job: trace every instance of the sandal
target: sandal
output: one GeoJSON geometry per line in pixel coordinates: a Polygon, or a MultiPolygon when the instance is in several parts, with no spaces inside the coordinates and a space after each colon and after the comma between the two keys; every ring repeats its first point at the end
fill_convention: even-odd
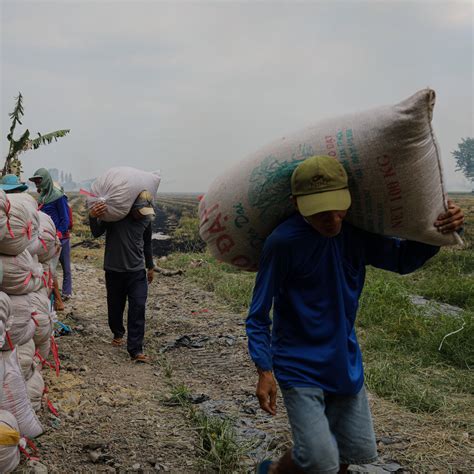
{"type": "Polygon", "coordinates": [[[140,353],[133,356],[131,356],[132,361],[136,362],[137,363],[150,363],[151,361],[150,357],[142,353],[140,353]]]}
{"type": "Polygon", "coordinates": [[[124,342],[124,339],[121,337],[117,337],[119,338],[114,338],[111,343],[112,346],[117,347],[123,346],[124,342]]]}

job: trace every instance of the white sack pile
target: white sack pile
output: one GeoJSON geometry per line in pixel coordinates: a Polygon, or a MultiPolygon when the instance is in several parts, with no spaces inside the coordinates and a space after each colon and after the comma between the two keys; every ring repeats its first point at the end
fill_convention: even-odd
{"type": "Polygon", "coordinates": [[[447,235],[437,232],[433,225],[438,215],[448,209],[439,147],[431,127],[436,92],[425,88],[400,103],[322,121],[302,131],[288,135],[266,146],[233,167],[215,180],[199,206],[200,234],[212,253],[219,259],[246,270],[256,270],[264,241],[277,225],[295,211],[289,199],[291,193],[290,178],[296,166],[309,157],[316,155],[329,155],[340,161],[348,173],[352,204],[347,218],[353,224],[371,232],[413,240],[440,246],[462,243],[457,233],[447,235]]]}
{"type": "Polygon", "coordinates": [[[53,322],[52,313],[50,309],[50,301],[47,295],[44,291],[30,293],[32,313],[32,318],[36,326],[33,338],[36,346],[44,345],[50,338],[53,334],[54,327],[53,322]]]}
{"type": "Polygon", "coordinates": [[[113,222],[123,219],[129,213],[134,202],[140,193],[146,190],[155,198],[161,178],[158,173],[147,172],[129,167],[115,167],[110,169],[101,176],[95,180],[91,187],[92,194],[88,194],[88,203],[89,207],[98,201],[102,201],[106,203],[107,207],[107,214],[100,219],[109,222],[113,222]]]}
{"type": "Polygon", "coordinates": [[[54,223],[50,216],[38,210],[37,214],[39,221],[39,230],[37,236],[32,241],[28,248],[30,253],[37,256],[40,263],[48,262],[60,253],[61,248],[59,239],[58,239],[54,223]]]}
{"type": "MultiPolygon", "coordinates": [[[[10,295],[11,307],[11,314],[7,326],[7,330],[13,347],[23,345],[32,340],[35,332],[36,325],[32,318],[32,305],[30,295],[10,295]]],[[[1,350],[9,350],[10,348],[6,343],[1,350]]]]}

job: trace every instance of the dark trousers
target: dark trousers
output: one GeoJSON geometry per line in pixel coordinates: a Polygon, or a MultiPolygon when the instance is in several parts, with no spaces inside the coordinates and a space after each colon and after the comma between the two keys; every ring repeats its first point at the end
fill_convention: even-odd
{"type": "Polygon", "coordinates": [[[123,314],[126,302],[128,297],[127,340],[127,349],[131,357],[143,352],[143,344],[145,328],[145,311],[147,296],[148,284],[145,270],[141,270],[136,272],[120,272],[106,271],[105,274],[107,294],[108,316],[108,320],[109,326],[115,338],[120,338],[124,336],[125,330],[123,323],[123,314]]]}

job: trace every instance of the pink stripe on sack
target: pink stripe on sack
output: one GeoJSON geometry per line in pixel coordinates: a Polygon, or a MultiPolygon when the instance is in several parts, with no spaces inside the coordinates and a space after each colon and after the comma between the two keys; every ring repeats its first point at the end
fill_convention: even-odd
{"type": "Polygon", "coordinates": [[[90,197],[98,198],[99,197],[95,195],[90,192],[83,189],[80,189],[79,194],[84,195],[90,197]]]}

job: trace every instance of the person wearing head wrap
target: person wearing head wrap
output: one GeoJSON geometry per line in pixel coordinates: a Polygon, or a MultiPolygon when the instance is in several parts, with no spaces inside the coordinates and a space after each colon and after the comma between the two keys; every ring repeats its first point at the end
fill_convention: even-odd
{"type": "Polygon", "coordinates": [[[128,298],[127,339],[127,349],[132,360],[138,362],[149,362],[149,358],[143,353],[143,345],[145,329],[145,310],[148,288],[148,284],[152,282],[154,277],[154,265],[152,253],[152,229],[151,225],[155,212],[153,206],[153,196],[147,191],[142,191],[135,201],[128,215],[122,220],[115,222],[106,222],[100,219],[106,214],[107,207],[104,202],[98,202],[90,209],[90,223],[91,231],[95,238],[105,234],[106,242],[104,261],[104,266],[106,283],[109,327],[113,335],[112,345],[117,346],[123,345],[125,332],[123,321],[123,312],[128,298]]]}
{"type": "Polygon", "coordinates": [[[61,243],[61,248],[60,261],[63,271],[63,282],[60,296],[56,287],[55,295],[57,302],[56,309],[60,311],[63,307],[61,299],[69,299],[72,295],[72,277],[70,261],[70,210],[67,198],[61,188],[56,186],[49,172],[44,168],[39,168],[30,179],[37,186],[39,209],[49,215],[52,219],[56,227],[57,233],[61,243]]]}

